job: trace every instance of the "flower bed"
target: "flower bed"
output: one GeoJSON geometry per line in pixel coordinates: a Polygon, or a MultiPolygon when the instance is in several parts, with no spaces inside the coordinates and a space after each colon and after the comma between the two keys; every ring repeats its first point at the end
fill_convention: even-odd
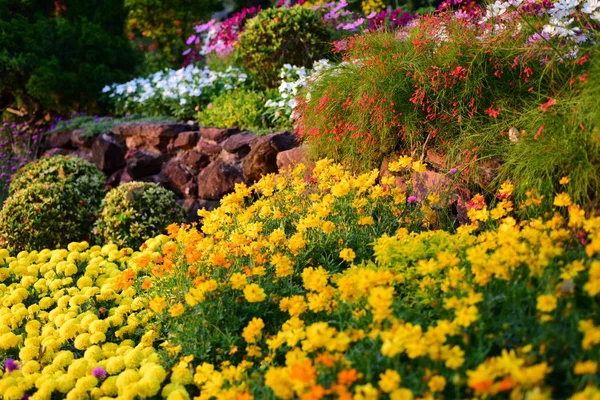
{"type": "MultiPolygon", "coordinates": [[[[444,232],[438,195],[419,202],[407,198],[404,190],[394,186],[395,176],[376,183],[377,171],[355,176],[329,160],[321,160],[310,173],[300,166],[284,174],[266,176],[250,188],[240,184],[213,212],[202,212],[203,226],[170,227],[167,234],[149,240],[138,250],[73,243],[66,249],[13,254],[0,249],[0,280],[4,286],[0,304],[0,355],[6,362],[0,381],[0,394],[6,399],[37,398],[193,398],[357,398],[484,398],[495,395],[516,398],[592,398],[599,395],[597,369],[600,340],[597,297],[600,292],[600,218],[590,216],[563,192],[555,196],[553,214],[518,220],[513,211],[524,206],[533,216],[535,204],[512,204],[513,185],[505,182],[494,205],[489,205],[478,195],[469,204],[470,224],[444,232]]],[[[390,164],[390,171],[406,179],[408,169],[423,170],[420,161],[403,158],[390,164]]]]}

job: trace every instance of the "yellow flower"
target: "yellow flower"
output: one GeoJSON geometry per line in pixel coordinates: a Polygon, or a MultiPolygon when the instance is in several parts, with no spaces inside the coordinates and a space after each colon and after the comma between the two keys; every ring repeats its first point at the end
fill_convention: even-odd
{"type": "Polygon", "coordinates": [[[557,308],[557,300],[555,296],[549,294],[547,295],[541,295],[537,297],[537,309],[542,312],[550,312],[557,308]]]}
{"type": "Polygon", "coordinates": [[[166,306],[166,301],[164,297],[155,297],[154,299],[150,301],[149,305],[150,309],[157,313],[162,311],[166,306]]]}
{"type": "Polygon", "coordinates": [[[327,234],[332,232],[335,228],[336,227],[334,223],[330,221],[327,221],[323,223],[322,227],[322,231],[327,234]]]}
{"type": "Polygon", "coordinates": [[[252,303],[255,302],[261,302],[265,300],[266,296],[264,290],[257,284],[253,283],[248,285],[244,289],[244,295],[247,301],[252,303]]]}
{"type": "Polygon", "coordinates": [[[351,262],[355,259],[356,255],[352,248],[345,248],[340,251],[339,255],[344,261],[351,262]]]}
{"type": "Polygon", "coordinates": [[[261,331],[264,327],[264,321],[260,318],[253,318],[243,330],[242,336],[243,336],[246,342],[251,344],[256,343],[257,339],[261,337],[261,331]]]}
{"type": "Polygon", "coordinates": [[[401,378],[397,371],[392,370],[388,369],[385,372],[379,375],[380,380],[378,381],[380,389],[387,393],[390,393],[398,388],[401,382],[401,378]]]}
{"type": "Polygon", "coordinates": [[[433,376],[429,382],[428,384],[429,388],[432,392],[439,392],[443,390],[445,388],[446,384],[446,379],[442,376],[433,376]]]}
{"type": "Polygon", "coordinates": [[[569,177],[565,176],[563,177],[559,180],[559,184],[564,185],[568,184],[570,181],[569,177]]]}
{"type": "Polygon", "coordinates": [[[567,207],[572,204],[572,202],[571,198],[568,193],[563,192],[555,196],[553,204],[558,207],[567,207]]]}
{"type": "Polygon", "coordinates": [[[412,163],[412,168],[414,171],[419,173],[427,171],[426,170],[427,164],[417,160],[412,163]]]}
{"type": "Polygon", "coordinates": [[[360,217],[357,223],[359,226],[368,225],[373,225],[374,223],[374,221],[372,217],[370,216],[360,217]]]}
{"type": "Polygon", "coordinates": [[[577,375],[594,375],[596,374],[598,369],[597,362],[593,361],[585,361],[581,362],[577,362],[574,367],[574,374],[577,375]]]}
{"type": "Polygon", "coordinates": [[[181,315],[184,313],[185,309],[185,307],[180,303],[176,303],[176,304],[169,308],[169,312],[172,317],[176,317],[181,315]]]}

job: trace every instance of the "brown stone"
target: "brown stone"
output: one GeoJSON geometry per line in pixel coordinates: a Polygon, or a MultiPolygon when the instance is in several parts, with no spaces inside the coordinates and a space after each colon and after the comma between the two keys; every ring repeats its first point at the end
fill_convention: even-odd
{"type": "Polygon", "coordinates": [[[260,179],[264,175],[271,173],[275,173],[278,171],[277,160],[278,149],[270,138],[264,137],[252,144],[250,151],[243,161],[243,175],[246,180],[250,182],[254,182],[260,179]]]}
{"type": "Polygon", "coordinates": [[[78,148],[91,148],[94,140],[94,136],[85,136],[86,130],[84,129],[77,129],[73,131],[72,130],[70,140],[73,145],[78,148]]]}
{"type": "Polygon", "coordinates": [[[64,148],[52,148],[43,153],[43,157],[47,157],[46,158],[59,155],[70,155],[74,152],[72,150],[64,148]]]}
{"type": "Polygon", "coordinates": [[[172,143],[173,139],[169,137],[152,137],[134,136],[124,138],[125,142],[128,149],[141,150],[146,150],[154,152],[158,154],[166,153],[169,149],[172,143]]]}
{"type": "Polygon", "coordinates": [[[124,170],[123,170],[122,174],[121,174],[119,183],[120,185],[134,181],[134,180],[129,174],[126,169],[124,170]]]}
{"type": "Polygon", "coordinates": [[[173,147],[180,149],[188,150],[193,148],[197,144],[198,140],[198,132],[192,131],[186,131],[178,134],[175,138],[173,142],[173,147]]]}
{"type": "Polygon", "coordinates": [[[446,167],[447,163],[447,157],[437,152],[432,148],[431,148],[427,150],[426,156],[426,160],[428,164],[437,169],[442,169],[446,167]]]}
{"type": "Polygon", "coordinates": [[[85,160],[89,162],[93,162],[93,157],[92,150],[90,149],[83,148],[76,150],[71,153],[71,154],[85,160]]]}
{"type": "Polygon", "coordinates": [[[129,174],[133,179],[137,179],[159,173],[161,169],[163,161],[161,155],[151,151],[145,150],[131,150],[127,152],[126,159],[126,167],[129,174]]]}
{"type": "Polygon", "coordinates": [[[240,166],[237,164],[226,162],[219,157],[201,171],[197,178],[198,186],[198,195],[201,199],[208,200],[219,200],[226,194],[233,192],[236,183],[243,183],[243,175],[240,166]]]}
{"type": "Polygon", "coordinates": [[[172,190],[178,194],[185,197],[192,197],[196,191],[196,184],[191,173],[186,169],[178,159],[171,159],[164,167],[160,174],[161,178],[160,179],[161,183],[166,187],[172,190]]]}
{"type": "Polygon", "coordinates": [[[431,192],[435,192],[441,195],[448,191],[448,183],[447,178],[445,175],[429,170],[419,173],[413,172],[412,178],[413,186],[412,185],[413,194],[420,201],[424,201],[431,192]]]}
{"type": "Polygon", "coordinates": [[[180,153],[180,158],[182,163],[187,167],[197,173],[205,167],[210,163],[210,158],[207,154],[194,150],[190,150],[185,152],[180,153]]]}
{"type": "Polygon", "coordinates": [[[67,130],[57,132],[53,133],[47,136],[47,148],[66,148],[71,147],[71,131],[67,130]]]}
{"type": "Polygon", "coordinates": [[[120,183],[123,174],[125,170],[121,169],[116,171],[109,176],[106,181],[106,186],[109,188],[113,188],[117,187],[120,183]]]}
{"type": "Polygon", "coordinates": [[[251,132],[246,131],[231,136],[225,140],[221,144],[223,149],[228,152],[233,154],[240,153],[247,154],[250,150],[250,146],[254,141],[258,139],[257,135],[251,132]]]}
{"type": "Polygon", "coordinates": [[[197,150],[212,157],[216,157],[220,154],[222,150],[222,146],[218,144],[211,143],[201,139],[198,143],[196,147],[197,150]]]}
{"type": "Polygon", "coordinates": [[[97,136],[92,146],[92,158],[93,162],[98,168],[107,173],[113,172],[125,166],[125,161],[124,157],[126,153],[126,148],[118,136],[108,133],[97,136]]]}
{"type": "Polygon", "coordinates": [[[181,132],[188,131],[190,130],[190,125],[183,123],[155,122],[134,122],[116,126],[111,130],[116,134],[125,138],[129,137],[138,136],[146,138],[173,138],[181,132]]]}
{"type": "Polygon", "coordinates": [[[297,147],[286,151],[278,152],[276,159],[277,166],[279,170],[283,170],[288,168],[292,168],[297,165],[302,163],[306,165],[309,159],[308,146],[304,145],[304,146],[297,147]]]}
{"type": "Polygon", "coordinates": [[[261,137],[265,139],[269,139],[278,152],[286,151],[298,146],[299,144],[297,137],[291,132],[278,132],[270,134],[261,137]]]}
{"type": "Polygon", "coordinates": [[[240,132],[240,130],[236,128],[226,128],[204,127],[199,128],[200,135],[203,139],[217,143],[221,142],[233,135],[240,132]]]}

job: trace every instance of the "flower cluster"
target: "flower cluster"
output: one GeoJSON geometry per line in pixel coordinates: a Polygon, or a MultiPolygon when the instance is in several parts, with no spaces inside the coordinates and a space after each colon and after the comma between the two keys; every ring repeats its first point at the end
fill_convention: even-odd
{"type": "Polygon", "coordinates": [[[278,95],[268,100],[265,104],[268,110],[268,115],[273,122],[286,121],[287,124],[292,125],[294,118],[294,110],[297,104],[297,98],[301,90],[311,81],[317,79],[320,72],[334,67],[328,60],[324,59],[316,61],[311,69],[285,64],[280,71],[281,82],[278,88],[278,95]]]}
{"type": "Polygon", "coordinates": [[[589,216],[562,193],[556,196],[554,213],[543,218],[515,219],[512,183],[505,182],[494,205],[477,196],[469,203],[471,222],[453,231],[423,230],[425,218],[431,218],[431,200],[413,203],[396,180],[407,171],[425,171],[423,162],[403,156],[388,167],[396,176],[379,177],[378,170],[355,176],[327,159],[317,162],[310,174],[303,165],[279,175],[268,175],[251,187],[240,185],[213,212],[202,211],[202,226],[170,226],[167,234],[148,240],[138,251],[73,243],[65,250],[22,252],[15,257],[0,249],[0,355],[5,361],[0,377],[0,396],[6,399],[95,398],[244,399],[275,398],[322,399],[331,397],[347,399],[486,398],[493,396],[546,399],[557,398],[585,399],[600,395],[597,378],[600,325],[598,315],[600,284],[600,217],[589,216]]]}
{"type": "Polygon", "coordinates": [[[206,105],[219,94],[245,84],[248,79],[247,75],[237,68],[231,67],[222,72],[213,71],[206,67],[202,68],[192,65],[176,70],[165,70],[121,84],[113,84],[104,88],[103,92],[114,105],[119,114],[136,113],[155,116],[170,115],[180,118],[193,118],[197,107],[206,105]]]}

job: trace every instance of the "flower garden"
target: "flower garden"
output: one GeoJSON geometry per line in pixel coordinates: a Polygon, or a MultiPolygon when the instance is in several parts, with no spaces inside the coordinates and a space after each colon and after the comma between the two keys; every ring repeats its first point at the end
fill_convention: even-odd
{"type": "Polygon", "coordinates": [[[32,28],[18,39],[27,45],[41,28],[64,46],[85,31],[71,53],[47,57],[41,47],[21,56],[0,52],[0,98],[3,120],[0,141],[0,399],[108,399],[365,399],[600,399],[600,113],[596,104],[600,89],[600,3],[594,0],[514,0],[484,4],[456,0],[434,3],[387,4],[379,0],[236,5],[227,16],[210,18],[220,4],[135,0],[92,13],[76,1],[57,1],[50,11],[35,2],[6,2],[7,18],[0,20],[0,31],[32,28]],[[224,186],[217,206],[200,208],[196,220],[184,222],[187,194],[160,180],[138,180],[133,172],[152,169],[154,174],[194,155],[199,168],[178,171],[202,190],[206,169],[220,168],[224,186]],[[272,164],[287,149],[292,136],[305,152],[301,161],[246,173],[259,154],[272,164]],[[79,92],[61,84],[52,74],[85,80],[79,92]],[[144,128],[148,136],[126,136],[127,148],[120,144],[118,133],[144,128]],[[98,39],[107,44],[97,53],[90,50],[98,39]],[[240,167],[236,180],[226,171],[240,167]],[[88,161],[81,149],[94,153],[88,161]]]}

